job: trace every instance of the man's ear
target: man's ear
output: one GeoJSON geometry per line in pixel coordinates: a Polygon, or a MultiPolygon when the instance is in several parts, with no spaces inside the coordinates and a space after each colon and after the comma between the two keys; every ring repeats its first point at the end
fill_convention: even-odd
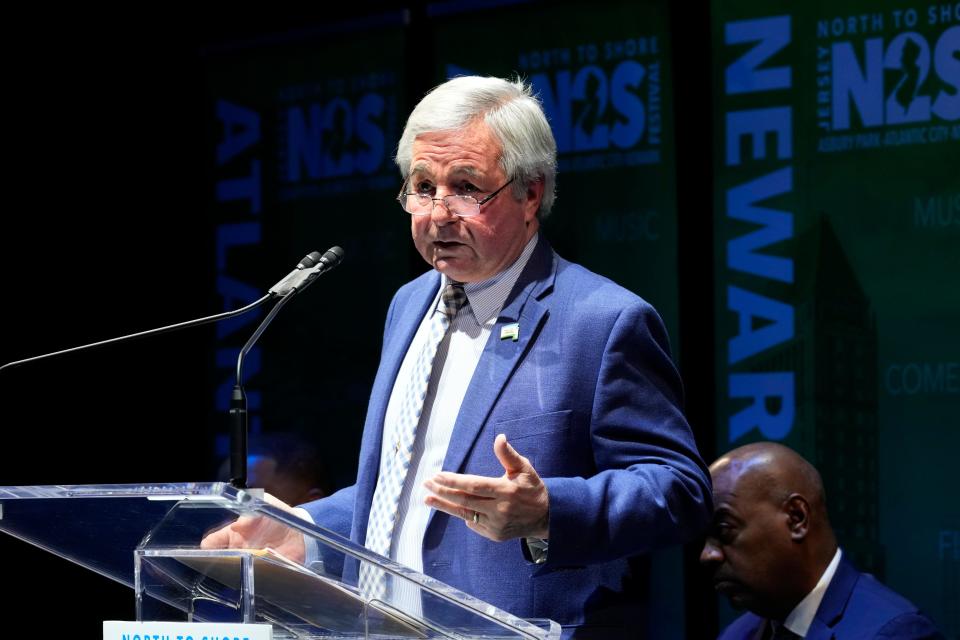
{"type": "Polygon", "coordinates": [[[524,202],[524,216],[527,223],[531,222],[535,218],[540,206],[544,191],[544,181],[540,179],[528,184],[524,202]]]}
{"type": "Polygon", "coordinates": [[[805,497],[799,494],[791,494],[784,503],[782,508],[787,518],[787,524],[790,531],[791,539],[795,542],[800,542],[805,539],[810,527],[810,515],[811,511],[810,506],[805,497]]]}

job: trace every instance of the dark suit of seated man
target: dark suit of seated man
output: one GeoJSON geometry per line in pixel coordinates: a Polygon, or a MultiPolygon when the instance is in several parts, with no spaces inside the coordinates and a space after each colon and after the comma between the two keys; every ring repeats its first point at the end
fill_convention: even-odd
{"type": "Polygon", "coordinates": [[[906,599],[850,564],[839,548],[827,514],[822,480],[814,467],[790,448],[774,443],[755,443],[733,450],[711,464],[715,510],[714,521],[699,560],[714,570],[714,587],[728,598],[735,608],[749,610],[720,634],[722,640],[745,639],[757,640],[799,638],[844,640],[854,638],[944,638],[931,621],[906,599]]]}

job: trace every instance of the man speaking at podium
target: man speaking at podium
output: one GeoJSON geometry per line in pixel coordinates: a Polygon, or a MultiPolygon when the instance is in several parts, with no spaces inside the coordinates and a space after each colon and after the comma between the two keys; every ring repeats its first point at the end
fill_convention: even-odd
{"type": "MultiPolygon", "coordinates": [[[[681,382],[669,354],[668,338],[658,313],[637,295],[556,255],[538,228],[554,202],[556,144],[541,105],[524,82],[461,76],[436,87],[413,109],[399,144],[396,161],[404,178],[398,203],[410,220],[414,246],[433,269],[399,289],[388,310],[381,357],[365,422],[356,484],[304,507],[316,523],[523,618],[552,618],[576,637],[628,637],[644,625],[646,578],[634,557],[692,539],[705,529],[712,509],[709,477],[681,408],[681,382]]],[[[343,577],[381,600],[391,598],[388,576],[346,564],[343,577]]],[[[237,523],[206,537],[204,547],[242,546],[249,534],[237,523]]],[[[300,560],[304,555],[302,539],[273,545],[300,560]]]]}

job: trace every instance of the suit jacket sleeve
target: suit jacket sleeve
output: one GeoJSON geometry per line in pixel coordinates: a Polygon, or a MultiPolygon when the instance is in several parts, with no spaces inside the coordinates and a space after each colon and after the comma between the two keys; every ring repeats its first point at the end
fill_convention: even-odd
{"type": "Polygon", "coordinates": [[[309,514],[315,524],[321,527],[337,533],[346,537],[350,535],[355,495],[355,485],[351,485],[336,492],[329,496],[301,505],[309,514]]]}
{"type": "MultiPolygon", "coordinates": [[[[350,535],[355,493],[355,484],[334,493],[330,496],[299,506],[306,511],[315,525],[346,537],[350,535]]],[[[305,562],[306,566],[312,566],[318,561],[322,561],[324,574],[332,576],[338,576],[342,575],[345,557],[343,553],[311,541],[306,544],[306,553],[305,562]]]]}
{"type": "MultiPolygon", "coordinates": [[[[595,370],[590,435],[596,473],[587,477],[545,477],[550,502],[550,544],[548,566],[593,564],[691,540],[705,529],[712,508],[709,478],[681,409],[682,393],[679,376],[669,356],[668,337],[657,311],[641,299],[635,298],[611,320],[597,322],[596,330],[610,332],[595,370]]],[[[598,356],[585,354],[573,362],[594,362],[598,356]]],[[[590,348],[591,339],[581,341],[590,348]]],[[[577,330],[590,332],[588,326],[577,330]]]]}
{"type": "Polygon", "coordinates": [[[946,637],[940,632],[929,618],[917,611],[900,615],[886,624],[877,634],[877,639],[895,639],[936,640],[941,640],[946,637]]]}

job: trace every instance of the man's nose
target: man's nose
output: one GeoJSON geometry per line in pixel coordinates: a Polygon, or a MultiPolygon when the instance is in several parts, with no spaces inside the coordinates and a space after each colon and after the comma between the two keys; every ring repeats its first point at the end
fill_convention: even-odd
{"type": "Polygon", "coordinates": [[[712,539],[708,538],[705,543],[700,555],[699,561],[703,564],[713,564],[723,562],[723,555],[719,547],[712,539]]]}
{"type": "Polygon", "coordinates": [[[435,198],[432,204],[431,214],[431,221],[438,226],[444,226],[457,221],[459,217],[452,213],[447,206],[446,201],[441,198],[435,198]]]}

